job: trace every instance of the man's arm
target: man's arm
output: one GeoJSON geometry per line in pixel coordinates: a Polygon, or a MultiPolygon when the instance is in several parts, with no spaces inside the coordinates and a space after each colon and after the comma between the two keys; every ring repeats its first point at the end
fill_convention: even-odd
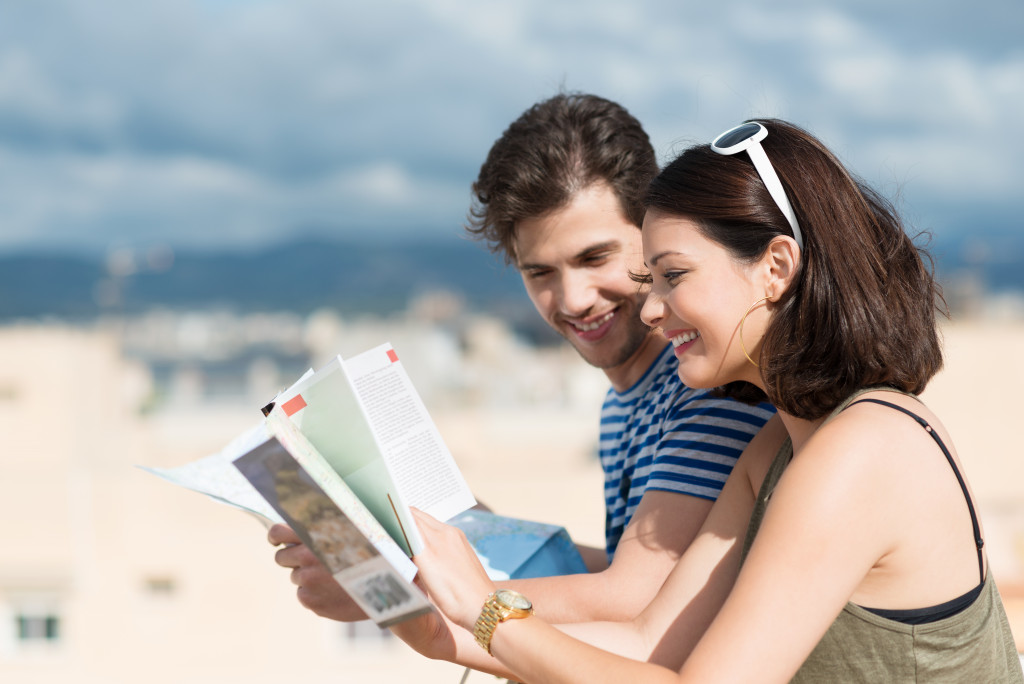
{"type": "MultiPolygon", "coordinates": [[[[613,563],[606,565],[603,552],[593,549],[579,548],[591,573],[524,580],[511,580],[502,584],[519,590],[532,598],[541,615],[556,623],[629,620],[637,616],[658,591],[679,557],[695,537],[712,505],[710,500],[675,492],[647,490],[619,541],[613,563]]],[[[279,565],[292,569],[291,580],[297,587],[297,596],[301,604],[320,616],[342,621],[365,620],[365,616],[308,549],[304,547],[288,528],[280,525],[271,529],[268,538],[272,544],[291,544],[276,552],[275,559],[279,565]]],[[[667,436],[673,440],[677,432],[669,431],[667,436]]]]}
{"type": "Polygon", "coordinates": [[[609,563],[607,557],[607,553],[605,549],[586,545],[576,544],[576,548],[580,555],[588,572],[592,573],[601,572],[609,567],[609,563]]]}
{"type": "MultiPolygon", "coordinates": [[[[546,619],[560,623],[606,620],[626,620],[636,616],[656,593],[681,553],[691,542],[711,507],[710,501],[673,493],[649,491],[644,496],[632,520],[624,533],[613,561],[609,566],[602,550],[591,549],[588,567],[605,567],[592,573],[501,582],[532,597],[546,619]]],[[[290,579],[297,587],[296,595],[301,605],[320,616],[344,622],[368,619],[366,615],[351,599],[314,555],[286,525],[274,525],[267,534],[271,545],[285,545],[274,553],[276,564],[291,569],[290,579]]]]}
{"type": "Polygon", "coordinates": [[[711,501],[681,494],[659,491],[648,491],[644,495],[621,539],[611,564],[601,571],[584,574],[504,581],[498,585],[514,588],[530,597],[539,612],[546,620],[558,623],[629,620],[639,614],[656,594],[681,554],[695,537],[712,506],[711,501]]]}
{"type": "MultiPolygon", "coordinates": [[[[637,616],[657,593],[680,556],[695,539],[734,463],[772,414],[765,407],[752,407],[710,395],[705,391],[668,384],[652,392],[663,397],[650,399],[650,406],[668,405],[666,410],[639,414],[630,443],[617,443],[618,453],[636,460],[634,466],[623,460],[619,466],[627,472],[620,476],[632,481],[629,499],[643,492],[640,500],[620,538],[612,562],[606,569],[588,574],[503,582],[529,596],[543,618],[558,623],[631,620],[637,616]],[[659,435],[657,444],[647,445],[645,435],[659,435]]],[[[674,371],[668,374],[674,384],[679,384],[674,371]]],[[[614,515],[628,515],[628,505],[614,515]]]]}

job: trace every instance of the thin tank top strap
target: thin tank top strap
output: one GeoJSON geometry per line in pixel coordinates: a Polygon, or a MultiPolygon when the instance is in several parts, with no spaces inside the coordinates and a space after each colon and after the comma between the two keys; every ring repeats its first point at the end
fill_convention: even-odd
{"type": "Polygon", "coordinates": [[[971,518],[978,557],[980,579],[983,584],[985,579],[983,556],[984,541],[981,535],[978,518],[964,479],[950,452],[938,434],[926,420],[910,410],[891,402],[873,398],[861,398],[850,403],[847,407],[860,403],[874,403],[892,408],[913,418],[935,441],[945,456],[956,477],[965,498],[971,518]]]}

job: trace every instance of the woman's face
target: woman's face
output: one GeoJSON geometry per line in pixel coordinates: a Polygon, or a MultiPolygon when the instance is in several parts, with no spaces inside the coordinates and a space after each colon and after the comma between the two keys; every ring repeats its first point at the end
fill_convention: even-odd
{"type": "MultiPolygon", "coordinates": [[[[770,271],[763,262],[748,263],[737,260],[723,246],[703,236],[694,221],[649,209],[643,224],[642,235],[644,258],[653,278],[652,289],[641,312],[642,320],[653,328],[660,328],[673,345],[679,365],[678,372],[685,385],[700,388],[714,387],[738,380],[746,380],[764,388],[758,369],[746,358],[740,340],[740,322],[750,306],[767,295],[770,271]]],[[[756,362],[759,357],[760,345],[769,317],[762,301],[750,311],[743,326],[743,338],[747,352],[756,362]]]]}

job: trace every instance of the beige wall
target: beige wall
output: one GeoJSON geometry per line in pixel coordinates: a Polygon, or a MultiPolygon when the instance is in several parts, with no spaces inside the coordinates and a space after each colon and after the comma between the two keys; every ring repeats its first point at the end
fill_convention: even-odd
{"type": "MultiPolygon", "coordinates": [[[[407,673],[429,665],[397,644],[349,641],[339,626],[316,618],[295,603],[285,572],[275,566],[261,526],[253,519],[192,493],[172,487],[133,467],[135,463],[169,465],[204,455],[257,417],[236,409],[218,409],[211,415],[140,417],[135,410],[146,392],[145,373],[119,358],[116,340],[105,334],[53,329],[8,329],[0,332],[0,429],[3,439],[0,509],[6,529],[0,551],[0,605],[9,622],[20,608],[49,608],[60,616],[61,638],[56,648],[18,648],[9,626],[0,635],[0,682],[270,682],[300,674],[324,681],[378,681],[381,668],[407,673]]],[[[451,665],[441,664],[432,681],[457,681],[451,665]]]]}
{"type": "MultiPolygon", "coordinates": [[[[137,412],[149,389],[145,370],[120,358],[116,339],[109,334],[59,328],[0,328],[0,427],[4,448],[0,456],[0,514],[7,525],[0,551],[0,640],[0,682],[92,683],[277,682],[301,678],[320,682],[459,682],[463,668],[425,660],[391,637],[348,638],[346,626],[318,618],[298,605],[285,571],[275,565],[263,527],[253,518],[139,471],[134,464],[173,466],[211,453],[259,418],[255,407],[232,405],[175,408],[146,417],[137,412]],[[61,637],[55,648],[18,646],[9,624],[20,609],[45,609],[59,615],[61,637]]],[[[562,417],[494,416],[437,415],[438,423],[484,498],[500,506],[554,518],[562,509],[555,484],[580,478],[595,520],[588,521],[600,543],[600,476],[586,456],[596,433],[596,408],[582,420],[568,414],[562,417]],[[549,474],[532,477],[527,499],[487,479],[491,466],[540,463],[540,448],[556,450],[563,457],[549,474]],[[518,449],[509,422],[535,423],[549,439],[518,449]]],[[[468,681],[495,681],[476,673],[468,681]]]]}
{"type": "Polygon", "coordinates": [[[1024,388],[1024,362],[1020,359],[1024,348],[1024,322],[973,322],[946,325],[943,330],[945,367],[921,396],[941,417],[955,442],[957,451],[973,489],[985,531],[986,547],[991,569],[999,587],[1017,640],[1018,650],[1024,652],[1024,449],[1020,435],[1024,424],[1019,397],[1024,388]]]}
{"type": "MultiPolygon", "coordinates": [[[[174,465],[211,453],[259,417],[246,405],[180,407],[144,417],[138,410],[150,389],[145,370],[120,358],[117,340],[110,334],[41,327],[0,329],[0,509],[5,525],[4,544],[0,545],[0,624],[0,682],[237,682],[258,683],[305,679],[323,682],[459,682],[461,668],[420,658],[393,640],[347,638],[345,626],[320,619],[298,606],[285,572],[275,565],[261,525],[247,516],[134,469],[133,464],[174,465]],[[10,629],[13,610],[51,606],[60,616],[62,637],[56,649],[18,649],[10,629]]],[[[600,391],[592,396],[569,406],[442,408],[434,417],[478,497],[505,514],[563,522],[578,541],[602,544],[601,474],[594,458],[600,391]]],[[[1018,352],[1024,348],[1024,326],[961,325],[947,328],[948,367],[924,395],[951,429],[977,495],[987,530],[989,555],[1019,636],[1024,632],[1024,460],[1014,434],[1017,420],[1015,393],[1024,383],[1018,352]]],[[[495,680],[477,673],[469,682],[495,680]]]]}

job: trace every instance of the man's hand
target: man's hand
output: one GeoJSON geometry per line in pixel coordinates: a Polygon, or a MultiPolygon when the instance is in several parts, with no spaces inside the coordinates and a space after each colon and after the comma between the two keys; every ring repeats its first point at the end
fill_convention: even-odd
{"type": "Polygon", "coordinates": [[[268,531],[268,541],[274,546],[285,545],[275,552],[275,562],[280,566],[291,569],[290,579],[297,587],[296,595],[301,605],[320,616],[343,622],[353,622],[369,619],[366,615],[342,588],[312,552],[289,527],[277,523],[268,531]]]}
{"type": "Polygon", "coordinates": [[[432,659],[455,662],[457,651],[456,635],[461,632],[464,642],[475,647],[472,636],[448,621],[440,611],[436,610],[429,613],[392,625],[389,630],[422,655],[432,659]]]}

